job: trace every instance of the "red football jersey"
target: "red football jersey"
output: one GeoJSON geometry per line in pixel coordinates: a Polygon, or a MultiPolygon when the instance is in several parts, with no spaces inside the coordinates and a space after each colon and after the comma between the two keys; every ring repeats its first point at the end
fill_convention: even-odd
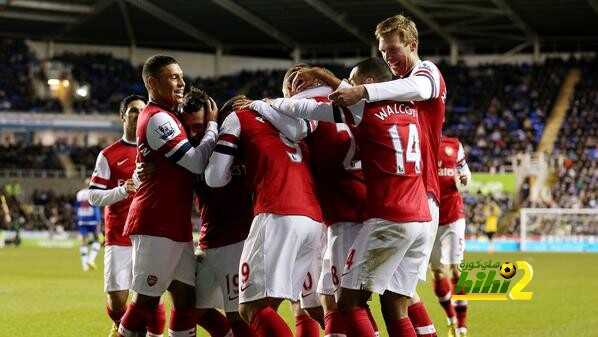
{"type": "Polygon", "coordinates": [[[306,142],[310,151],[310,158],[312,170],[316,184],[317,191],[326,224],[329,225],[340,222],[363,222],[366,218],[366,187],[355,138],[351,129],[344,123],[319,122],[318,126],[312,134],[307,137],[306,142]]]}
{"type": "Polygon", "coordinates": [[[318,222],[322,222],[322,214],[318,200],[316,196],[314,182],[309,168],[304,157],[305,149],[299,144],[291,142],[282,135],[268,122],[255,112],[247,108],[230,114],[223,123],[215,151],[225,143],[237,149],[239,153],[239,159],[243,160],[246,166],[249,184],[254,194],[254,214],[269,213],[280,215],[301,215],[309,217],[318,222]]]}
{"type": "Polygon", "coordinates": [[[456,179],[458,172],[458,165],[461,165],[465,160],[462,146],[457,138],[442,137],[439,155],[439,166],[438,170],[441,196],[440,203],[440,217],[439,224],[444,225],[452,223],[459,219],[464,218],[464,209],[463,200],[460,193],[457,188],[456,179]]]}
{"type": "MultiPolygon", "coordinates": [[[[137,150],[136,144],[132,144],[120,139],[120,140],[103,149],[98,156],[93,174],[90,183],[90,188],[108,189],[112,189],[121,185],[127,180],[131,178],[134,172],[137,150]]],[[[104,214],[104,225],[106,245],[113,245],[130,246],[131,242],[127,236],[123,235],[125,225],[130,206],[133,199],[132,195],[127,198],[111,205],[105,207],[104,214]]]]}
{"type": "Polygon", "coordinates": [[[429,61],[424,61],[417,64],[412,72],[411,76],[423,76],[429,78],[432,84],[432,98],[428,100],[422,101],[414,102],[419,114],[420,126],[423,132],[421,136],[421,143],[424,172],[423,177],[427,192],[432,194],[437,201],[440,202],[440,189],[438,179],[438,155],[440,147],[440,141],[445,112],[446,86],[442,75],[436,65],[429,61]]]}
{"type": "Polygon", "coordinates": [[[223,187],[217,188],[211,188],[207,186],[203,178],[196,178],[195,190],[200,210],[200,216],[201,220],[199,236],[199,244],[200,248],[205,249],[216,248],[236,243],[245,239],[249,232],[253,218],[253,203],[251,190],[247,187],[246,172],[245,166],[237,162],[231,168],[232,177],[230,182],[223,187]]]}
{"type": "Polygon", "coordinates": [[[150,101],[138,117],[137,128],[137,162],[146,163],[152,163],[155,167],[155,172],[148,181],[143,181],[133,199],[125,229],[125,235],[138,234],[165,237],[175,241],[183,242],[192,241],[192,230],[191,215],[193,199],[193,174],[176,163],[191,146],[188,142],[185,130],[175,115],[150,101]]]}
{"type": "Polygon", "coordinates": [[[426,194],[426,190],[422,177],[423,168],[420,144],[421,130],[419,126],[418,111],[413,103],[405,102],[382,101],[365,105],[361,122],[358,126],[358,141],[367,191],[367,212],[369,218],[379,218],[396,222],[426,222],[431,220],[426,194]]]}

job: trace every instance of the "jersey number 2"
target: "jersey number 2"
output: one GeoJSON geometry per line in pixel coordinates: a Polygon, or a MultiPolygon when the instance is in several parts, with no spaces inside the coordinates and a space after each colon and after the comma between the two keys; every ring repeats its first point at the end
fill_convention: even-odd
{"type": "Polygon", "coordinates": [[[348,125],[341,123],[336,123],[337,132],[347,132],[350,139],[350,145],[348,150],[343,161],[343,165],[346,170],[361,170],[361,161],[356,159],[357,146],[356,145],[355,139],[348,125]]]}
{"type": "Polygon", "coordinates": [[[403,175],[406,173],[405,168],[405,162],[413,162],[415,166],[415,173],[421,173],[421,162],[420,141],[417,126],[414,124],[408,124],[408,133],[407,148],[405,152],[404,147],[401,141],[398,125],[392,125],[388,130],[393,147],[395,151],[396,163],[396,175],[403,175]]]}

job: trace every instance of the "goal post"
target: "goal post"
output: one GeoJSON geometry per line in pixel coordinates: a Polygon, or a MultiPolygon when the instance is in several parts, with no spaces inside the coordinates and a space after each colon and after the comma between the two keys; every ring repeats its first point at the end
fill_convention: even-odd
{"type": "Polygon", "coordinates": [[[598,209],[593,209],[589,208],[581,209],[549,208],[522,208],[520,211],[520,251],[536,251],[540,250],[559,251],[598,251],[598,209]]]}

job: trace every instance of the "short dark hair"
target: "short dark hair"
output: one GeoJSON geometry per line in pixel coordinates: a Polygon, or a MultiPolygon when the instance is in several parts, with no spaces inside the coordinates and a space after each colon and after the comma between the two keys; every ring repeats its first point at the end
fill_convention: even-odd
{"type": "Polygon", "coordinates": [[[142,73],[142,77],[145,83],[150,76],[156,77],[163,67],[167,66],[171,64],[179,64],[173,57],[164,55],[155,55],[148,58],[145,62],[143,66],[142,73]]]}
{"type": "Polygon", "coordinates": [[[134,94],[132,95],[127,96],[121,100],[120,104],[119,113],[120,111],[120,116],[123,117],[127,109],[129,104],[134,101],[139,100],[144,101],[142,102],[147,103],[147,99],[143,96],[134,94]]]}
{"type": "Polygon", "coordinates": [[[209,101],[209,97],[207,93],[203,90],[197,87],[191,87],[189,92],[184,96],[183,101],[181,105],[180,111],[183,113],[193,113],[200,110],[202,108],[207,108],[209,101]]]}
{"type": "Polygon", "coordinates": [[[357,68],[357,75],[362,76],[373,77],[376,82],[383,82],[392,80],[393,77],[391,72],[387,65],[381,58],[377,57],[373,57],[364,60],[356,64],[353,68],[357,68]]]}
{"type": "Polygon", "coordinates": [[[218,117],[218,125],[222,125],[222,123],[227,116],[234,111],[234,107],[233,106],[236,101],[240,99],[244,99],[248,98],[244,95],[236,95],[228,100],[220,107],[218,117]]]}

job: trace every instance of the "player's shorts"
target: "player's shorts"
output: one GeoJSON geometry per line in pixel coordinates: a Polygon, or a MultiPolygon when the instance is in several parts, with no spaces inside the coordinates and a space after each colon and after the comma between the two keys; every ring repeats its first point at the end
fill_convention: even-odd
{"type": "Polygon", "coordinates": [[[304,280],[301,292],[300,303],[302,309],[318,307],[321,305],[318,294],[318,283],[322,273],[322,263],[327,240],[326,227],[322,226],[320,245],[321,248],[318,252],[316,257],[311,261],[311,265],[304,280]]]}
{"type": "Polygon", "coordinates": [[[132,246],[107,245],[105,247],[104,264],[104,291],[107,292],[127,290],[131,287],[132,273],[132,246]]]}
{"type": "Polygon", "coordinates": [[[278,215],[263,213],[255,216],[248,236],[244,245],[239,268],[240,286],[239,303],[245,303],[264,298],[281,298],[298,302],[306,276],[312,265],[312,261],[317,258],[321,248],[322,224],[306,216],[284,215],[278,215]]]}
{"type": "Polygon", "coordinates": [[[419,275],[420,281],[426,281],[427,274],[429,262],[433,247],[436,237],[439,224],[439,205],[432,196],[428,193],[428,203],[430,214],[432,219],[431,224],[428,228],[428,236],[426,250],[426,259],[424,264],[420,268],[419,275]]]}
{"type": "Polygon", "coordinates": [[[336,295],[338,301],[338,289],[340,286],[343,269],[350,250],[363,224],[361,223],[344,222],[332,224],[327,230],[327,246],[324,255],[322,265],[322,272],[319,280],[317,293],[325,295],[336,295]]]}
{"type": "Polygon", "coordinates": [[[369,219],[364,224],[358,234],[346,260],[341,282],[343,288],[359,290],[360,289],[382,294],[387,290],[400,294],[411,297],[415,290],[419,279],[418,274],[422,263],[427,263],[426,248],[430,222],[416,222],[398,223],[380,219],[369,219]]]}
{"type": "Polygon", "coordinates": [[[79,228],[79,233],[84,237],[90,234],[94,234],[97,233],[97,226],[95,225],[80,225],[79,228]]]}
{"type": "Polygon", "coordinates": [[[195,262],[193,242],[179,242],[163,237],[144,235],[130,235],[133,246],[132,262],[133,272],[133,280],[131,289],[138,293],[148,296],[158,297],[162,295],[170,285],[173,280],[176,280],[191,286],[195,286],[195,262]]]}
{"type": "Polygon", "coordinates": [[[200,262],[197,262],[196,277],[195,285],[196,289],[196,307],[201,309],[218,308],[222,309],[226,312],[238,312],[238,301],[239,293],[238,289],[239,281],[239,263],[243,248],[244,240],[236,243],[216,248],[207,249],[203,251],[203,256],[200,262]]]}
{"type": "Polygon", "coordinates": [[[445,265],[458,264],[462,262],[465,242],[465,219],[463,218],[446,225],[439,226],[430,259],[430,264],[433,269],[437,269],[445,265]]]}

